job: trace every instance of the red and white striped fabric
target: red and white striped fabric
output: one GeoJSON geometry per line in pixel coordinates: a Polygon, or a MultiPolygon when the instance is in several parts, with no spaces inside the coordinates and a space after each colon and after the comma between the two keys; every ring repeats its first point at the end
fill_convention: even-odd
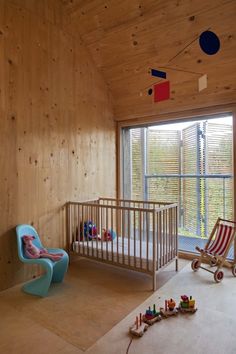
{"type": "Polygon", "coordinates": [[[233,233],[235,232],[235,228],[231,226],[224,224],[219,224],[219,225],[216,236],[214,240],[210,245],[206,251],[206,252],[211,254],[213,255],[217,255],[222,256],[224,253],[228,245],[231,240],[233,233]]]}

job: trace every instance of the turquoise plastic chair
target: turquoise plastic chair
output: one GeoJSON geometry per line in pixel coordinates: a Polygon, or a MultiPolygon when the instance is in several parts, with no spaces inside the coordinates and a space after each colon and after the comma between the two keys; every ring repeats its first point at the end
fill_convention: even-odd
{"type": "Polygon", "coordinates": [[[30,259],[25,257],[23,247],[23,242],[22,237],[25,235],[31,235],[35,237],[33,244],[40,248],[43,247],[40,240],[39,236],[36,230],[30,225],[23,224],[16,227],[17,240],[18,254],[21,261],[28,264],[37,264],[41,266],[45,269],[46,273],[40,277],[32,281],[25,284],[22,288],[24,292],[34,295],[37,295],[43,297],[47,296],[48,292],[51,282],[59,283],[63,281],[66,272],[68,267],[69,259],[68,254],[64,250],[55,248],[51,249],[47,248],[50,253],[63,253],[62,258],[58,261],[52,261],[46,258],[30,259]]]}

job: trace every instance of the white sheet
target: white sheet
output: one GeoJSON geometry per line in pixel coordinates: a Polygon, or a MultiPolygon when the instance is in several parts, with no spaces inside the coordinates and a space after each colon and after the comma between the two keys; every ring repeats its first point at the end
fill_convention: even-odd
{"type": "MultiPolygon", "coordinates": [[[[78,241],[73,242],[72,247],[73,251],[81,255],[88,256],[116,263],[123,264],[129,266],[136,267],[151,271],[153,264],[153,245],[151,242],[147,242],[143,241],[140,243],[138,239],[135,243],[134,239],[130,239],[130,243],[127,238],[118,237],[112,241],[95,241],[97,240],[80,242],[78,241]]],[[[171,258],[169,253],[169,260],[171,258]]]]}

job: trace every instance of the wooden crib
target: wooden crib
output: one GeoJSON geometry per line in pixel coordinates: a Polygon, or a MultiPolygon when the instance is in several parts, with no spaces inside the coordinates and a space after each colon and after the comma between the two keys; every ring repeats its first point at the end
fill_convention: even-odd
{"type": "Polygon", "coordinates": [[[171,261],[175,259],[176,263],[176,272],[178,269],[178,239],[177,204],[148,201],[141,201],[107,198],[100,198],[96,200],[79,202],[69,202],[66,204],[67,224],[67,234],[68,250],[69,254],[73,253],[99,261],[145,273],[151,275],[153,280],[153,290],[156,290],[156,272],[171,261]]]}

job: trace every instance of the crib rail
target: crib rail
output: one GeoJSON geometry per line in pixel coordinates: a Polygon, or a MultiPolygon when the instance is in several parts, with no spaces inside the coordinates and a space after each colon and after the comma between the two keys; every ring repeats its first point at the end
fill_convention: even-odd
{"type": "Polygon", "coordinates": [[[173,205],[173,203],[170,203],[153,201],[133,200],[123,199],[107,198],[101,197],[98,199],[100,204],[107,205],[118,205],[127,207],[144,208],[153,209],[163,207],[161,206],[173,205]]]}
{"type": "Polygon", "coordinates": [[[155,288],[154,276],[157,270],[168,263],[177,256],[178,245],[177,244],[177,205],[168,203],[126,200],[122,199],[104,198],[99,198],[98,200],[86,202],[68,202],[66,206],[67,216],[67,230],[68,252],[75,252],[81,256],[95,259],[100,261],[154,275],[153,276],[153,287],[155,288]]]}

